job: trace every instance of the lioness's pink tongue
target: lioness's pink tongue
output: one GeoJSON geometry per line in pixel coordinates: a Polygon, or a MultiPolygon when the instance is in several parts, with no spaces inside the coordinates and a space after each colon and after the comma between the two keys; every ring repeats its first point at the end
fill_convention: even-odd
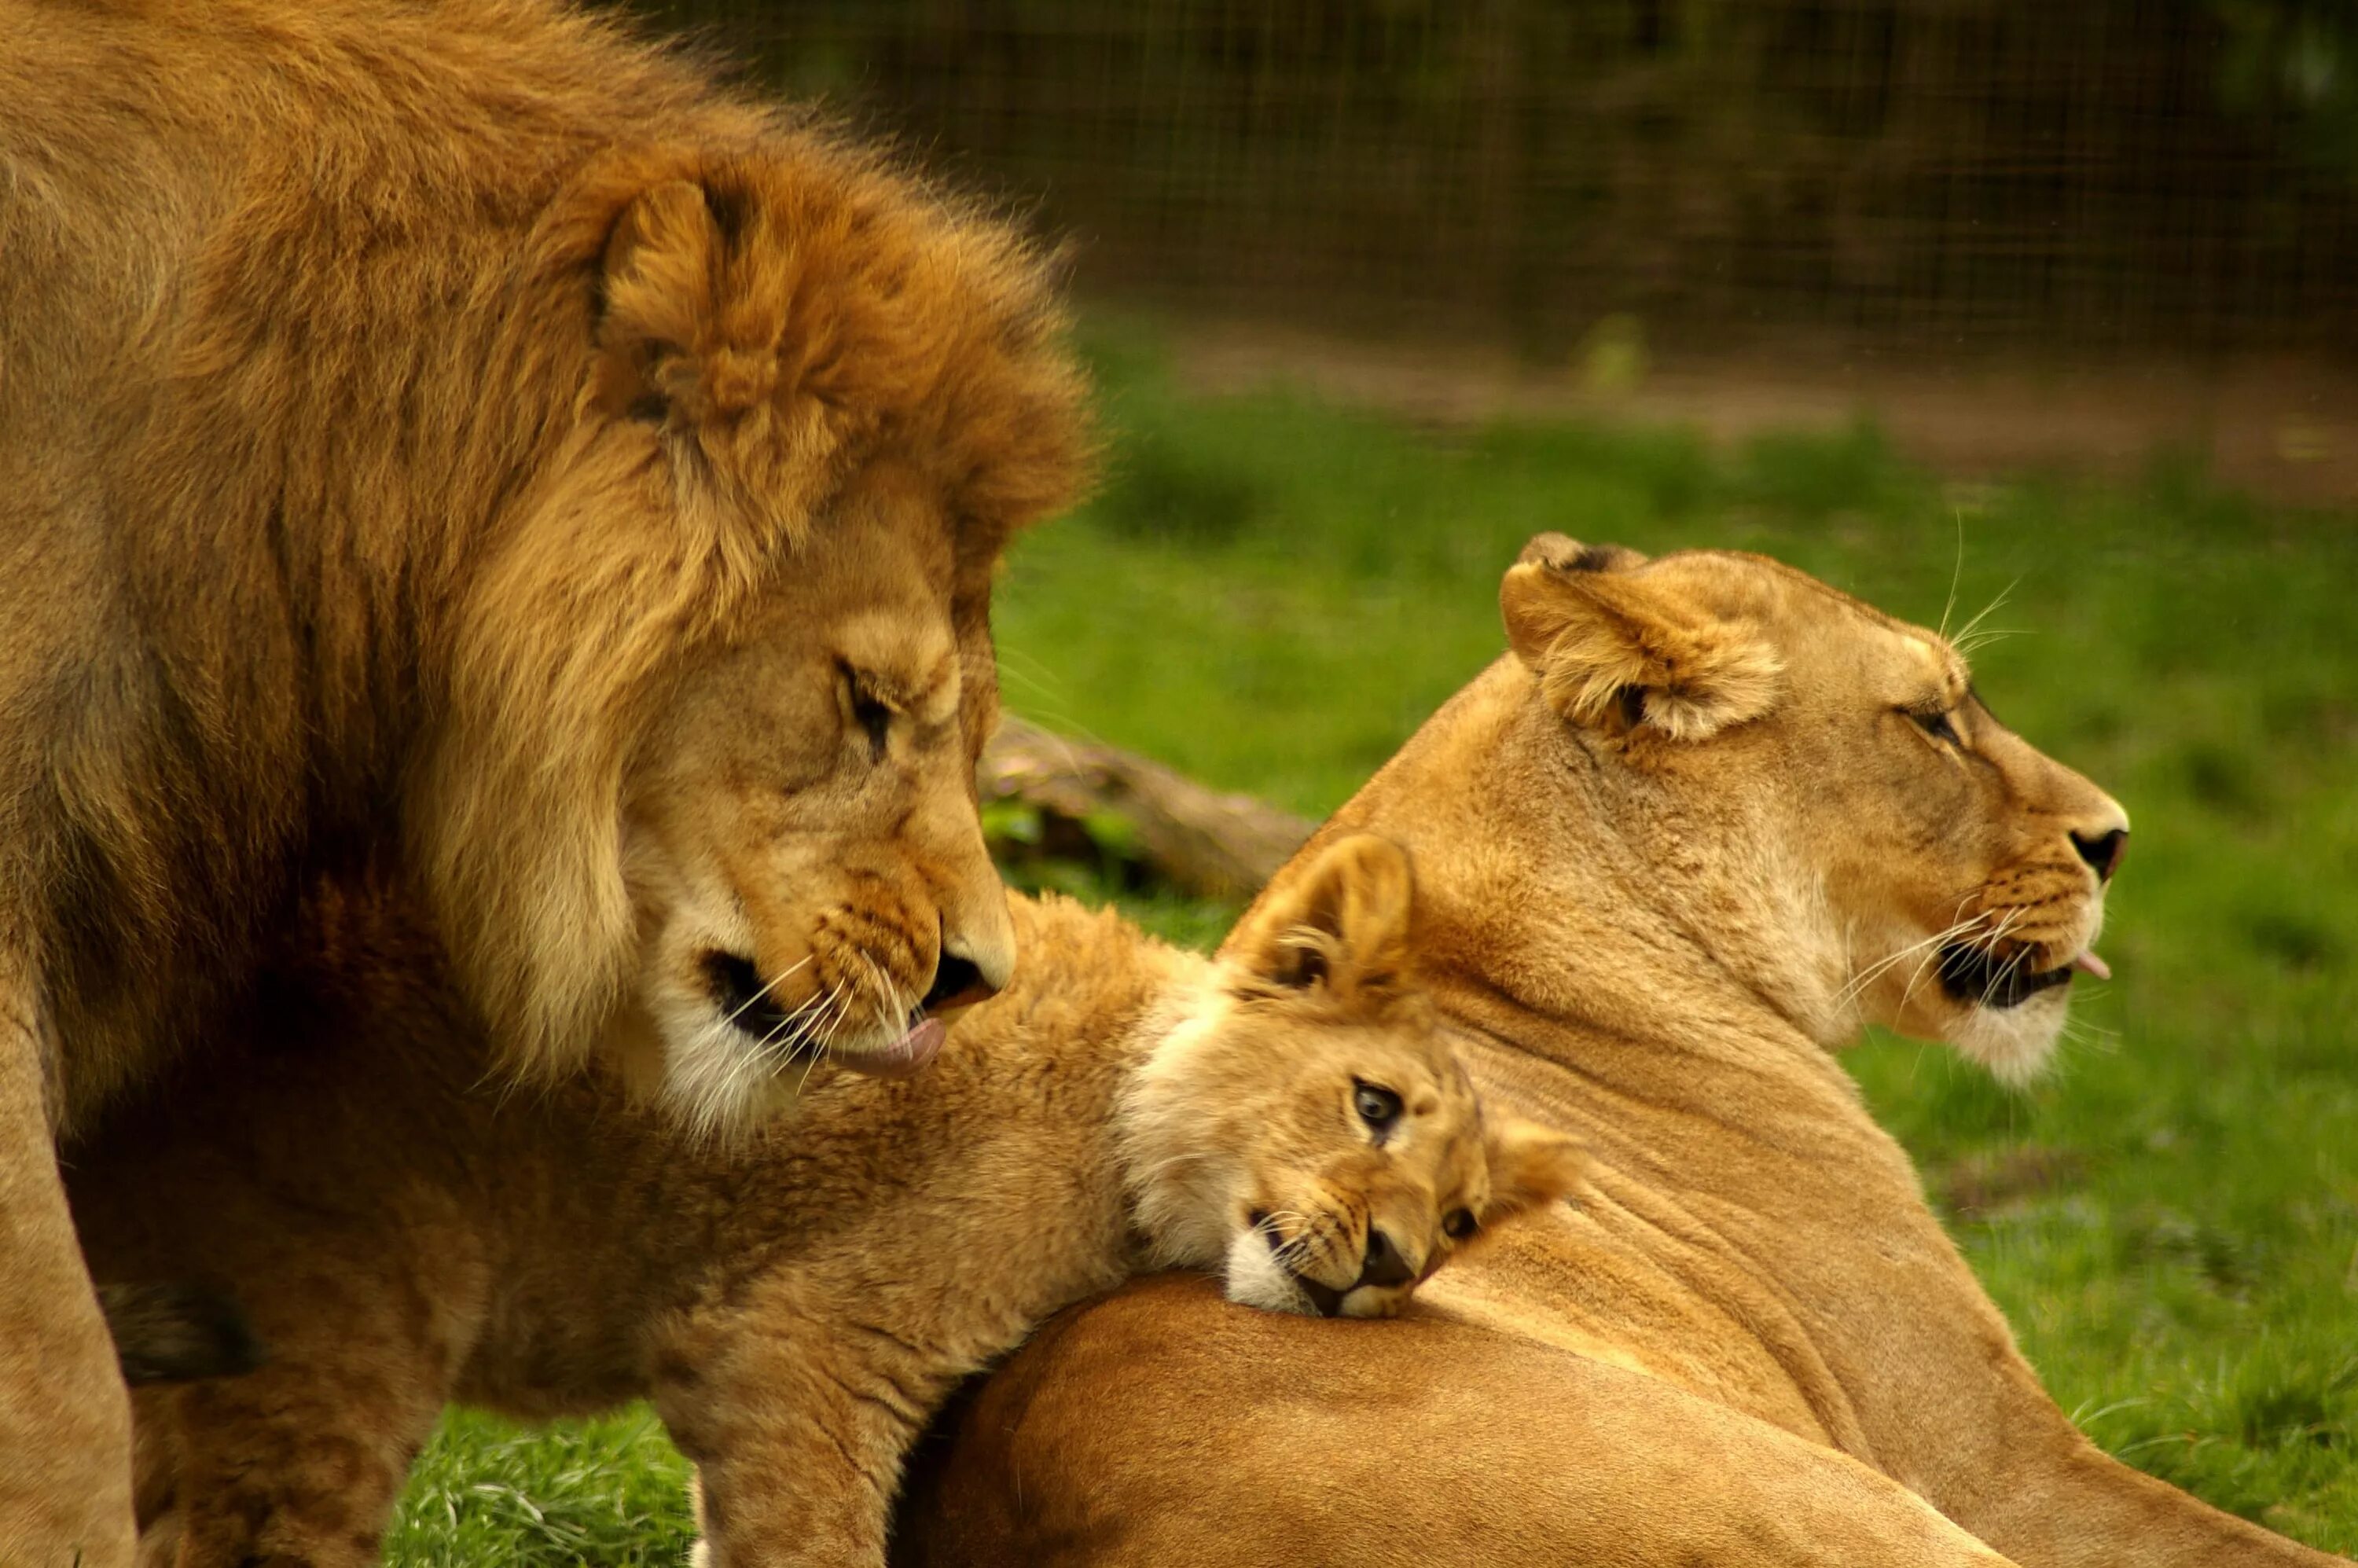
{"type": "Polygon", "coordinates": [[[879,1051],[839,1054],[834,1058],[843,1067],[867,1076],[892,1078],[908,1076],[923,1069],[938,1054],[946,1034],[946,1027],[938,1019],[925,1019],[892,1044],[879,1051]]]}
{"type": "Polygon", "coordinates": [[[2073,958],[2071,966],[2073,969],[2089,974],[2096,979],[2104,980],[2112,978],[2110,969],[2103,959],[2092,950],[2083,952],[2073,958]]]}

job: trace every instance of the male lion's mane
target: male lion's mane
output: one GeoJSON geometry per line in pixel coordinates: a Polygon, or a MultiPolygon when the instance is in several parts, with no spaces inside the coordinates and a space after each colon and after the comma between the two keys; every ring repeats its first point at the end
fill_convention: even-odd
{"type": "Polygon", "coordinates": [[[1086,456],[1079,389],[1041,257],[1011,232],[798,117],[719,89],[690,61],[537,0],[407,6],[344,0],[61,9],[0,0],[0,604],[11,624],[0,689],[0,941],[35,966],[57,1118],[84,1112],[238,979],[308,865],[340,860],[398,826],[463,977],[513,1061],[556,1062],[576,1052],[621,985],[633,918],[620,877],[615,795],[635,735],[689,650],[728,637],[769,574],[791,569],[846,476],[880,460],[906,467],[954,520],[958,614],[980,623],[991,564],[1011,532],[1067,497],[1086,456]],[[609,432],[633,416],[655,421],[660,438],[632,449],[609,432]],[[664,527],[607,504],[617,496],[664,500],[664,527]]]}

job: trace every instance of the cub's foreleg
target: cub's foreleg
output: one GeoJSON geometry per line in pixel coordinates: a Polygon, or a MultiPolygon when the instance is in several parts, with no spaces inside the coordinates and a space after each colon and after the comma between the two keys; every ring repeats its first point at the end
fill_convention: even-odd
{"type": "Polygon", "coordinates": [[[805,1314],[773,1301],[737,1311],[728,1325],[706,1323],[679,1336],[664,1354],[654,1401],[680,1449],[698,1465],[698,1568],[772,1568],[801,1564],[882,1568],[890,1508],[908,1450],[966,1368],[878,1328],[805,1314]]]}
{"type": "Polygon", "coordinates": [[[287,1239],[304,1249],[304,1266],[253,1272],[239,1286],[269,1358],[250,1375],[140,1391],[142,1564],[184,1568],[371,1568],[413,1460],[431,1433],[481,1309],[481,1271],[462,1260],[387,1257],[380,1237],[353,1238],[341,1245],[315,1235],[287,1239]]]}

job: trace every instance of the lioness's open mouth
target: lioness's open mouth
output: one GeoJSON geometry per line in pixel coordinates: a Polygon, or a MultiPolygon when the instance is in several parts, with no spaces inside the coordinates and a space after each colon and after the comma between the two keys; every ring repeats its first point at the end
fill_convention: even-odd
{"type": "Polygon", "coordinates": [[[2040,971],[2029,968],[2035,951],[2026,948],[2002,957],[1985,948],[1951,943],[1941,949],[1939,974],[1942,986],[1952,998],[1966,1003],[2009,1009],[2047,989],[2068,984],[2075,972],[2087,972],[2100,979],[2109,979],[2109,970],[2093,952],[2081,954],[2064,965],[2040,971]]]}

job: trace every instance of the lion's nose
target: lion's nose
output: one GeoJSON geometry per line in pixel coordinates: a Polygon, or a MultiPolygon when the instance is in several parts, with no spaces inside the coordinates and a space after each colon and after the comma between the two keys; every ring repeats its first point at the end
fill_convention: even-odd
{"type": "Polygon", "coordinates": [[[1368,1230],[1364,1266],[1357,1281],[1359,1285],[1394,1286],[1409,1282],[1416,1277],[1414,1271],[1382,1229],[1371,1227],[1368,1230]]]}
{"type": "Polygon", "coordinates": [[[939,960],[935,978],[920,1006],[928,1012],[970,1005],[989,999],[999,990],[975,963],[965,957],[945,951],[939,960]]]}
{"type": "Polygon", "coordinates": [[[2082,860],[2093,868],[2101,882],[2108,881],[2116,871],[2125,852],[2128,834],[2125,828],[2114,828],[2097,835],[2088,836],[2074,831],[2070,835],[2074,848],[2082,860]]]}

